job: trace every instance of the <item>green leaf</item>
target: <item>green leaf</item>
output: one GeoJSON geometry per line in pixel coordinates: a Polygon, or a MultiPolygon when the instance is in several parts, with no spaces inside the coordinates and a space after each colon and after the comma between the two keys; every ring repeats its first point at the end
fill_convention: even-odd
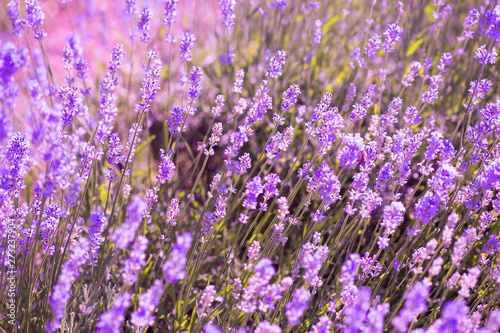
{"type": "Polygon", "coordinates": [[[140,153],[140,151],[144,149],[145,146],[149,144],[154,140],[156,136],[155,135],[151,135],[147,140],[140,145],[138,147],[136,150],[136,154],[140,153]]]}
{"type": "Polygon", "coordinates": [[[323,34],[327,33],[334,24],[339,20],[340,16],[338,15],[332,18],[323,26],[322,31],[323,34]]]}
{"type": "Polygon", "coordinates": [[[106,202],[107,197],[107,193],[106,184],[100,184],[98,188],[99,194],[99,198],[102,203],[106,202]]]}
{"type": "Polygon", "coordinates": [[[413,55],[418,48],[423,42],[423,39],[420,39],[413,41],[410,45],[407,51],[406,56],[407,57],[413,55]]]}

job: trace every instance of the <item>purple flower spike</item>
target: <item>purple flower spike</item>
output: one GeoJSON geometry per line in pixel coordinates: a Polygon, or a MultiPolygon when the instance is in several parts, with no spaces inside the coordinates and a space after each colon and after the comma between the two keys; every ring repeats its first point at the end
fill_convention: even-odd
{"type": "Polygon", "coordinates": [[[300,323],[300,319],[304,313],[307,309],[309,300],[311,296],[310,292],[307,289],[301,288],[295,291],[292,296],[292,300],[286,304],[286,314],[290,327],[296,326],[300,323]]]}
{"type": "Polygon", "coordinates": [[[403,32],[403,28],[399,27],[398,22],[391,24],[388,25],[388,29],[383,33],[386,38],[384,42],[383,49],[385,52],[390,53],[395,50],[394,49],[393,45],[399,41],[401,36],[403,32]]]}
{"type": "Polygon", "coordinates": [[[278,77],[282,75],[282,65],[285,64],[286,60],[286,51],[282,50],[280,50],[270,60],[269,66],[265,74],[267,78],[277,79],[278,77]]]}
{"type": "Polygon", "coordinates": [[[190,34],[186,32],[181,37],[181,43],[179,49],[181,59],[187,62],[191,61],[192,57],[190,53],[193,47],[194,47],[194,43],[196,39],[195,35],[191,34],[190,34]]]}
{"type": "Polygon", "coordinates": [[[172,251],[170,255],[170,259],[163,265],[162,269],[165,274],[165,281],[176,284],[180,280],[184,279],[186,275],[185,270],[184,271],[187,261],[186,256],[187,252],[191,246],[193,238],[191,233],[187,232],[177,237],[177,243],[173,247],[172,251]]]}
{"type": "Polygon", "coordinates": [[[232,30],[235,25],[234,21],[235,17],[236,17],[234,13],[236,2],[236,0],[220,0],[219,3],[221,6],[223,21],[224,25],[228,30],[232,30]]]}
{"type": "Polygon", "coordinates": [[[113,307],[109,311],[104,313],[99,317],[99,321],[96,325],[97,329],[101,332],[112,333],[120,333],[120,328],[125,318],[125,310],[129,307],[132,294],[126,291],[116,298],[113,303],[113,307]]]}

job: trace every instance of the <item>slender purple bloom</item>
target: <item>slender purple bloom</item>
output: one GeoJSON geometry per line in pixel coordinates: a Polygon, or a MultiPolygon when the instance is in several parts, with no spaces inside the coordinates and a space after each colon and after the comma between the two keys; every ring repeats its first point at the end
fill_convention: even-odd
{"type": "Polygon", "coordinates": [[[439,85],[442,81],[442,77],[439,73],[439,75],[435,75],[430,78],[431,82],[429,86],[429,90],[423,93],[422,94],[422,103],[427,104],[434,104],[434,102],[439,96],[439,85]]]}
{"type": "Polygon", "coordinates": [[[388,25],[388,29],[384,32],[385,38],[386,36],[383,46],[383,50],[387,52],[387,53],[391,53],[394,49],[393,45],[399,41],[401,36],[403,32],[403,28],[399,27],[398,22],[391,24],[388,25]]]}
{"type": "Polygon", "coordinates": [[[19,11],[20,5],[19,1],[13,0],[11,0],[7,5],[8,8],[7,13],[12,26],[13,32],[12,31],[13,36],[18,37],[22,37],[23,35],[23,28],[26,23],[26,21],[22,19],[19,11]]]}
{"type": "Polygon", "coordinates": [[[245,208],[252,209],[256,209],[257,205],[257,199],[260,194],[264,191],[261,178],[259,176],[255,176],[252,180],[247,183],[246,186],[245,198],[242,205],[245,208]]]}
{"type": "Polygon", "coordinates": [[[485,65],[490,64],[494,64],[496,63],[496,59],[498,55],[495,47],[493,47],[491,53],[486,49],[486,45],[484,44],[477,49],[475,54],[475,58],[480,64],[485,65]]]}
{"type": "Polygon", "coordinates": [[[136,6],[136,0],[125,0],[126,5],[125,14],[131,16],[135,15],[137,13],[136,6]]]}
{"type": "Polygon", "coordinates": [[[474,8],[468,13],[468,14],[465,19],[463,24],[464,32],[464,36],[467,38],[473,38],[474,32],[472,29],[479,21],[480,14],[478,10],[474,8]]]}
{"type": "Polygon", "coordinates": [[[131,314],[131,323],[136,326],[141,327],[153,326],[155,321],[156,317],[152,315],[157,307],[160,303],[160,299],[163,292],[163,282],[160,280],[156,280],[146,293],[139,295],[139,307],[136,311],[131,314]]]}
{"type": "Polygon", "coordinates": [[[120,44],[116,44],[112,53],[109,69],[100,85],[100,91],[99,108],[96,112],[100,119],[98,130],[96,136],[99,143],[104,143],[105,139],[109,137],[113,129],[113,124],[118,111],[115,102],[116,98],[114,94],[115,89],[118,84],[118,80],[114,77],[120,67],[122,58],[124,57],[123,46],[120,44]]]}
{"type": "Polygon", "coordinates": [[[424,195],[415,205],[415,218],[421,221],[425,224],[429,222],[429,220],[436,216],[438,211],[439,204],[441,200],[439,195],[435,194],[431,191],[427,191],[424,195]]]}
{"type": "Polygon", "coordinates": [[[144,5],[140,14],[139,20],[137,24],[137,28],[141,33],[140,38],[139,36],[140,41],[145,43],[149,42],[150,38],[149,32],[151,29],[150,22],[153,16],[151,9],[146,5],[144,5]]]}
{"type": "Polygon", "coordinates": [[[56,285],[54,286],[53,291],[49,299],[50,306],[55,318],[55,320],[47,325],[47,330],[50,332],[56,332],[60,327],[60,320],[64,318],[65,310],[67,303],[71,297],[71,284],[80,276],[79,269],[85,262],[85,256],[89,249],[89,243],[87,239],[81,237],[78,242],[71,247],[71,254],[69,260],[64,263],[56,285]]]}
{"type": "Polygon", "coordinates": [[[224,25],[228,30],[232,30],[235,25],[234,21],[235,17],[236,17],[234,13],[236,2],[236,0],[220,0],[219,3],[221,6],[223,21],[224,25]]]}
{"type": "Polygon", "coordinates": [[[142,196],[137,195],[132,198],[132,202],[127,206],[127,216],[125,220],[115,231],[110,237],[110,240],[115,241],[117,249],[123,249],[127,248],[130,243],[134,240],[136,232],[139,228],[142,221],[143,214],[146,209],[146,202],[142,196]]]}
{"type": "Polygon", "coordinates": [[[163,23],[168,27],[169,27],[174,23],[176,22],[177,10],[177,2],[180,0],[165,0],[164,16],[165,16],[163,23]]]}
{"type": "Polygon", "coordinates": [[[180,280],[184,279],[186,275],[185,268],[187,261],[186,255],[188,250],[191,246],[193,238],[190,232],[186,232],[177,238],[177,243],[174,245],[168,261],[166,261],[162,268],[165,274],[165,281],[176,284],[180,280]]]}
{"type": "Polygon", "coordinates": [[[380,48],[381,41],[381,37],[377,34],[373,35],[368,41],[366,46],[364,52],[370,59],[374,59],[376,53],[380,48]]]}
{"type": "Polygon", "coordinates": [[[282,75],[282,65],[286,63],[286,51],[283,50],[279,50],[275,55],[275,56],[270,59],[269,67],[266,71],[265,76],[268,78],[276,79],[280,76],[282,75]]]}
{"type": "Polygon", "coordinates": [[[361,152],[364,148],[364,141],[357,132],[354,136],[349,133],[344,137],[343,142],[345,146],[339,154],[338,158],[340,162],[340,167],[351,168],[355,168],[358,163],[359,156],[361,152]]]}
{"type": "Polygon", "coordinates": [[[193,66],[191,72],[190,79],[189,77],[190,86],[188,94],[188,103],[190,104],[194,102],[201,94],[202,87],[200,83],[201,82],[202,72],[201,68],[196,66],[193,66]]]}
{"type": "Polygon", "coordinates": [[[300,88],[297,84],[293,84],[283,93],[283,97],[281,105],[281,112],[284,113],[290,110],[297,101],[297,99],[301,92],[300,88]]]}
{"type": "Polygon", "coordinates": [[[244,75],[245,75],[244,69],[239,69],[241,70],[236,71],[235,76],[235,81],[233,87],[233,92],[241,94],[242,92],[244,79],[244,75]]]}
{"type": "Polygon", "coordinates": [[[171,158],[172,156],[172,152],[168,154],[165,154],[164,150],[160,148],[160,155],[161,161],[159,167],[159,171],[156,180],[159,184],[164,184],[168,181],[172,179],[176,167],[174,163],[171,158]]]}
{"type": "Polygon", "coordinates": [[[451,54],[452,53],[444,53],[440,59],[440,63],[437,66],[437,68],[441,71],[439,72],[444,72],[448,71],[448,68],[445,66],[449,66],[453,62],[453,58],[451,54]]]}
{"type": "Polygon", "coordinates": [[[411,290],[407,292],[404,296],[405,302],[404,308],[400,312],[397,317],[393,318],[391,322],[395,329],[400,332],[406,332],[409,324],[415,321],[420,314],[424,312],[427,308],[427,299],[429,295],[429,286],[423,282],[420,281],[415,283],[411,290]]]}
{"type": "Polygon", "coordinates": [[[47,35],[41,27],[43,25],[45,18],[45,14],[42,9],[38,0],[25,0],[26,13],[27,13],[26,21],[26,25],[30,28],[34,30],[35,34],[35,39],[41,39],[46,38],[47,35]]]}
{"type": "Polygon", "coordinates": [[[149,70],[147,71],[143,80],[141,90],[142,94],[142,98],[140,103],[134,106],[134,110],[139,113],[148,112],[152,105],[157,93],[161,87],[160,79],[162,74],[162,69],[161,62],[157,59],[151,59],[151,65],[149,70]]]}
{"type": "Polygon", "coordinates": [[[131,285],[137,281],[137,273],[145,266],[146,262],[146,254],[145,252],[148,246],[148,240],[145,236],[139,235],[136,239],[134,243],[130,252],[130,257],[125,260],[123,269],[122,273],[123,281],[125,285],[131,285]]]}
{"type": "Polygon", "coordinates": [[[307,289],[301,288],[295,291],[292,296],[292,300],[286,304],[286,315],[288,320],[288,324],[292,327],[297,325],[300,323],[300,319],[303,315],[307,309],[309,300],[311,296],[310,292],[307,289]]]}
{"type": "Polygon", "coordinates": [[[90,251],[86,254],[87,260],[89,265],[93,266],[97,266],[98,258],[98,251],[101,244],[104,239],[101,234],[103,230],[107,225],[107,219],[105,215],[100,211],[96,210],[91,213],[90,218],[89,240],[90,242],[90,251]]]}
{"type": "Polygon", "coordinates": [[[322,35],[321,28],[322,30],[322,24],[321,20],[317,20],[314,22],[313,31],[313,37],[311,40],[311,48],[314,49],[319,45],[321,41],[322,35]]]}
{"type": "Polygon", "coordinates": [[[108,311],[99,316],[99,321],[96,325],[99,332],[106,333],[120,333],[120,328],[125,318],[125,313],[130,304],[131,296],[132,296],[130,292],[125,291],[114,300],[112,308],[108,311]]]}
{"type": "Polygon", "coordinates": [[[418,73],[422,68],[422,66],[420,62],[413,62],[410,66],[410,68],[407,75],[404,76],[402,83],[403,86],[408,88],[418,75],[418,73]]]}
{"type": "Polygon", "coordinates": [[[180,37],[181,41],[179,49],[181,59],[187,62],[191,61],[192,57],[190,53],[193,47],[194,47],[194,43],[196,39],[195,35],[191,34],[190,34],[186,32],[180,37]]]}

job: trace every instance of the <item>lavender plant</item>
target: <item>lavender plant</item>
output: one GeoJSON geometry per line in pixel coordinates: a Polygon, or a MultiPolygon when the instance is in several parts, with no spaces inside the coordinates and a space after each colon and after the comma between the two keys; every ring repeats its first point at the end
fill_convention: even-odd
{"type": "Polygon", "coordinates": [[[11,0],[0,13],[0,301],[0,329],[15,332],[427,332],[498,332],[500,328],[500,91],[497,60],[500,37],[500,4],[493,0],[448,2],[443,0],[395,2],[370,0],[326,1],[241,0],[118,2],[11,0]]]}

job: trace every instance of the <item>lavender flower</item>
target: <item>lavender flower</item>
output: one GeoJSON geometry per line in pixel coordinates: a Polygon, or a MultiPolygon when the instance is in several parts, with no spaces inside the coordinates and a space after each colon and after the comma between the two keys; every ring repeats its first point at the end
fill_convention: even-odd
{"type": "Polygon", "coordinates": [[[261,178],[259,176],[255,176],[252,180],[247,183],[246,186],[245,198],[242,205],[245,208],[252,209],[256,209],[257,205],[257,199],[260,194],[264,191],[261,178]]]}
{"type": "Polygon", "coordinates": [[[239,69],[235,74],[235,81],[233,87],[233,91],[236,93],[240,94],[242,93],[242,89],[244,78],[245,73],[243,69],[239,69]]]}
{"type": "Polygon", "coordinates": [[[99,322],[97,322],[96,326],[99,332],[120,333],[120,328],[125,318],[125,313],[130,304],[131,296],[132,296],[130,292],[125,291],[115,299],[113,303],[113,307],[107,312],[103,313],[99,318],[99,322]]]}
{"type": "Polygon", "coordinates": [[[420,62],[413,62],[410,66],[410,68],[408,72],[404,77],[402,83],[403,86],[407,88],[411,86],[411,84],[415,79],[418,75],[418,73],[422,68],[422,66],[420,62]]]}
{"type": "Polygon", "coordinates": [[[248,256],[248,260],[250,261],[254,261],[258,259],[261,247],[259,241],[253,241],[250,247],[249,246],[248,256]]]}
{"type": "Polygon", "coordinates": [[[322,163],[318,168],[313,177],[311,181],[313,183],[317,183],[319,186],[319,193],[318,197],[327,205],[334,203],[340,199],[339,193],[340,195],[341,186],[340,182],[337,177],[326,163],[322,163]]]}
{"type": "Polygon", "coordinates": [[[321,27],[322,29],[322,24],[321,20],[315,20],[313,30],[313,37],[311,40],[311,48],[313,49],[317,48],[321,41],[322,36],[321,27]]]}
{"type": "Polygon", "coordinates": [[[316,246],[310,242],[306,242],[303,246],[299,255],[297,259],[296,265],[293,271],[303,268],[305,273],[301,276],[307,284],[312,287],[317,287],[321,286],[321,279],[318,275],[324,262],[327,258],[329,251],[328,247],[326,245],[316,246]]]}
{"type": "Polygon", "coordinates": [[[427,309],[427,299],[429,295],[429,286],[424,283],[419,281],[415,283],[411,290],[406,293],[404,297],[405,301],[404,309],[402,309],[397,317],[393,318],[391,322],[395,329],[400,332],[406,332],[409,324],[415,321],[418,316],[427,309]]]}
{"type": "Polygon", "coordinates": [[[272,324],[270,323],[266,320],[264,320],[259,323],[255,329],[254,333],[280,333],[282,332],[281,329],[278,324],[272,324]]]}
{"type": "Polygon", "coordinates": [[[318,141],[319,145],[318,150],[318,156],[324,156],[333,146],[342,127],[343,129],[344,123],[343,117],[339,113],[337,108],[329,108],[324,114],[320,127],[316,129],[316,134],[318,141]]]}
{"type": "Polygon", "coordinates": [[[142,221],[143,214],[146,209],[146,202],[143,197],[137,195],[132,198],[132,202],[127,206],[127,217],[124,222],[124,223],[120,225],[110,237],[110,240],[115,241],[118,249],[123,249],[127,248],[130,243],[134,240],[136,232],[139,228],[142,221]]]}
{"type": "Polygon", "coordinates": [[[390,204],[384,207],[384,212],[382,220],[381,226],[387,228],[387,231],[390,235],[394,232],[403,220],[404,218],[405,207],[400,201],[395,201],[390,204]]]}
{"type": "Polygon", "coordinates": [[[141,11],[138,23],[137,24],[137,28],[141,33],[140,38],[139,36],[140,41],[145,43],[149,42],[150,38],[149,31],[151,30],[150,21],[151,20],[153,15],[151,9],[146,5],[144,5],[141,11]]]}
{"type": "Polygon", "coordinates": [[[425,224],[429,222],[429,220],[436,216],[438,209],[439,204],[441,200],[439,195],[435,194],[431,191],[427,191],[419,200],[415,205],[415,218],[421,221],[425,224]]]}
{"type": "Polygon", "coordinates": [[[145,236],[140,235],[136,239],[130,252],[130,257],[124,261],[124,265],[122,274],[123,280],[125,285],[131,285],[137,281],[137,277],[136,273],[139,272],[146,263],[146,256],[145,252],[147,248],[148,244],[148,240],[145,236]]]}
{"type": "Polygon", "coordinates": [[[18,37],[22,37],[23,35],[23,28],[26,23],[26,21],[22,19],[20,14],[19,11],[20,5],[19,1],[13,0],[11,0],[7,5],[8,8],[7,13],[12,26],[13,32],[12,31],[13,36],[18,37]]]}
{"type": "Polygon", "coordinates": [[[304,313],[307,309],[309,300],[311,296],[309,290],[302,288],[295,290],[292,296],[292,300],[285,305],[286,311],[286,315],[288,320],[288,324],[292,327],[297,325],[300,323],[300,319],[304,313]]]}
{"type": "Polygon", "coordinates": [[[344,137],[343,142],[345,146],[339,154],[338,158],[340,162],[340,167],[351,168],[355,168],[358,163],[359,156],[361,152],[364,148],[364,141],[357,132],[354,136],[349,133],[344,137]]]}
{"type": "Polygon", "coordinates": [[[168,43],[175,43],[176,41],[176,37],[175,35],[170,33],[171,25],[176,22],[177,10],[177,4],[178,0],[165,0],[164,17],[163,24],[168,27],[168,31],[165,35],[165,41],[168,43]]]}
{"type": "Polygon", "coordinates": [[[88,73],[87,75],[89,69],[88,64],[88,62],[82,58],[80,58],[76,60],[75,64],[75,68],[77,71],[77,77],[83,79],[87,78],[88,77],[88,73]]]}
{"type": "Polygon", "coordinates": [[[139,295],[139,307],[136,311],[131,314],[131,323],[136,326],[140,327],[153,326],[155,321],[155,316],[152,316],[156,308],[160,303],[160,299],[163,292],[163,282],[160,280],[156,280],[146,293],[139,295]]]}
{"type": "Polygon", "coordinates": [[[203,243],[207,243],[209,239],[209,237],[213,230],[213,225],[215,221],[214,213],[210,212],[206,212],[203,216],[201,224],[202,228],[201,227],[201,232],[203,236],[200,237],[200,242],[203,243]]]}
{"type": "Polygon", "coordinates": [[[294,128],[290,126],[286,130],[283,134],[280,132],[275,133],[271,138],[270,143],[263,148],[265,149],[267,158],[271,160],[279,157],[279,151],[286,151],[288,147],[292,140],[294,128]]]}
{"type": "MultiPolygon", "coordinates": [[[[117,43],[112,52],[109,70],[100,85],[100,93],[99,108],[96,112],[100,119],[98,130],[96,136],[99,143],[104,143],[105,139],[110,135],[113,129],[113,123],[118,111],[118,110],[114,102],[116,97],[114,95],[115,88],[119,82],[114,77],[121,65],[121,59],[124,57],[123,46],[117,43]]],[[[78,61],[76,66],[78,71],[78,61]]],[[[81,76],[83,79],[86,75],[85,76],[81,76]]]]}
{"type": "Polygon", "coordinates": [[[96,210],[91,213],[90,218],[89,240],[90,244],[90,251],[86,255],[87,260],[89,265],[97,266],[98,251],[101,244],[104,239],[101,234],[103,230],[107,225],[107,219],[104,214],[100,211],[96,210]]]}
{"type": "Polygon", "coordinates": [[[330,332],[333,323],[332,322],[328,316],[324,315],[325,316],[320,316],[317,323],[316,324],[311,326],[311,331],[307,332],[310,333],[323,333],[330,332]]]}
{"type": "MultiPolygon", "coordinates": [[[[262,258],[254,267],[254,274],[249,278],[247,286],[243,289],[243,293],[240,300],[239,304],[237,306],[238,309],[246,313],[253,313],[257,308],[257,296],[265,296],[267,289],[269,286],[269,282],[274,275],[275,274],[275,270],[270,259],[266,258],[262,258]]],[[[272,303],[275,299],[270,300],[272,303]]]]}
{"type": "Polygon", "coordinates": [[[453,58],[451,54],[449,53],[444,53],[440,59],[440,62],[437,67],[441,72],[445,72],[449,69],[445,66],[449,66],[453,62],[453,58]]]}
{"type": "Polygon", "coordinates": [[[173,198],[170,202],[166,215],[166,222],[170,225],[175,226],[177,220],[176,220],[180,213],[179,204],[179,198],[173,198]]]}
{"type": "Polygon", "coordinates": [[[289,111],[297,101],[297,99],[301,92],[300,88],[297,84],[293,84],[283,93],[283,97],[281,105],[281,112],[284,113],[289,111]]]}
{"type": "Polygon", "coordinates": [[[159,184],[164,184],[168,181],[172,179],[173,174],[176,168],[171,158],[172,156],[172,152],[168,153],[170,154],[165,154],[164,150],[160,148],[160,154],[161,162],[159,166],[159,171],[156,180],[159,184]]]}
{"type": "Polygon", "coordinates": [[[190,34],[186,32],[180,37],[181,43],[179,49],[181,59],[187,62],[191,62],[192,56],[190,53],[193,47],[194,47],[194,43],[196,39],[195,35],[191,34],[190,34]]]}
{"type": "Polygon", "coordinates": [[[163,21],[165,25],[169,27],[174,23],[176,22],[177,10],[177,2],[180,0],[164,0],[165,3],[164,14],[165,17],[163,21]]]}
{"type": "Polygon", "coordinates": [[[232,30],[235,24],[234,21],[235,17],[234,11],[236,3],[236,0],[220,0],[219,3],[221,6],[223,21],[224,25],[228,30],[232,30]]]}
{"type": "Polygon", "coordinates": [[[498,4],[493,10],[487,9],[484,13],[479,22],[478,28],[477,32],[483,35],[487,35],[488,37],[497,41],[500,39],[500,8],[498,4]]]}
{"type": "Polygon", "coordinates": [[[478,10],[474,8],[468,13],[468,14],[465,19],[463,24],[464,32],[464,36],[467,38],[472,39],[474,34],[474,30],[473,32],[472,29],[479,21],[480,14],[478,10]]]}
{"type": "MultiPolygon", "coordinates": [[[[208,323],[203,325],[203,332],[206,333],[222,333],[222,330],[217,326],[216,325],[211,323],[208,323]]],[[[239,329],[238,332],[239,333],[239,329]]]]}
{"type": "Polygon", "coordinates": [[[265,75],[267,78],[276,79],[280,76],[282,75],[282,65],[286,63],[286,51],[282,50],[276,52],[275,56],[270,59],[269,67],[266,71],[265,75]]]}
{"type": "Polygon", "coordinates": [[[190,104],[194,102],[201,94],[202,87],[200,83],[202,75],[202,71],[200,67],[194,66],[193,66],[189,80],[190,84],[190,86],[188,94],[188,103],[190,104]]]}
{"type": "Polygon", "coordinates": [[[208,285],[202,292],[199,300],[199,304],[201,312],[203,312],[208,308],[210,307],[213,302],[215,298],[216,294],[215,286],[211,285],[208,285]]]}
{"type": "Polygon", "coordinates": [[[35,39],[43,39],[47,36],[44,31],[41,27],[43,25],[45,18],[45,14],[42,9],[38,0],[25,0],[26,13],[27,13],[26,21],[26,25],[30,28],[34,30],[35,34],[35,39]]]}
{"type": "Polygon", "coordinates": [[[376,53],[380,48],[381,41],[381,37],[379,35],[375,34],[375,35],[371,37],[368,41],[366,46],[364,52],[369,58],[374,59],[376,53]]]}
{"type": "Polygon", "coordinates": [[[183,118],[182,113],[183,113],[183,109],[175,107],[170,113],[170,118],[165,122],[167,123],[169,132],[173,135],[177,134],[179,133],[181,129],[180,127],[183,122],[183,118]]]}
{"type": "Polygon", "coordinates": [[[482,45],[476,50],[475,57],[474,57],[480,64],[485,65],[490,64],[494,64],[496,63],[496,59],[498,55],[495,47],[492,48],[491,53],[486,49],[486,45],[482,45]]]}
{"type": "Polygon", "coordinates": [[[170,259],[166,261],[162,268],[165,274],[165,279],[167,282],[174,283],[185,278],[186,274],[184,270],[187,262],[186,254],[191,246],[192,241],[192,237],[191,233],[187,232],[177,237],[177,243],[173,247],[172,251],[170,255],[170,259]]]}
{"type": "Polygon", "coordinates": [[[429,86],[429,90],[423,93],[422,96],[422,103],[427,104],[434,104],[434,101],[439,97],[438,94],[439,85],[442,81],[442,77],[439,73],[439,75],[435,75],[430,78],[431,82],[429,86]]]}
{"type": "Polygon", "coordinates": [[[131,16],[135,15],[137,11],[136,10],[136,0],[125,0],[126,6],[125,14],[131,16]]]}
{"type": "Polygon", "coordinates": [[[387,53],[391,53],[394,49],[393,45],[399,41],[403,31],[401,27],[400,28],[397,22],[396,23],[390,24],[389,23],[388,28],[384,33],[385,39],[383,47],[383,50],[387,52],[387,53]]]}
{"type": "Polygon", "coordinates": [[[441,201],[446,201],[448,198],[448,192],[455,188],[455,181],[459,175],[455,168],[451,165],[447,164],[442,164],[438,169],[435,174],[433,178],[429,182],[430,186],[441,199],[441,201]]]}
{"type": "Polygon", "coordinates": [[[149,70],[147,71],[143,80],[141,90],[142,94],[142,98],[140,103],[134,106],[135,111],[139,113],[146,112],[150,109],[158,91],[161,87],[160,83],[160,79],[162,74],[161,63],[158,59],[151,59],[151,65],[149,70]]]}
{"type": "Polygon", "coordinates": [[[69,260],[64,263],[56,285],[54,286],[53,291],[49,299],[49,303],[54,316],[55,320],[47,325],[47,330],[50,332],[56,332],[60,327],[60,320],[64,318],[65,310],[67,303],[71,297],[71,284],[80,276],[79,269],[85,262],[85,255],[89,249],[89,244],[88,240],[84,238],[80,238],[78,242],[71,247],[71,254],[69,260]]]}

